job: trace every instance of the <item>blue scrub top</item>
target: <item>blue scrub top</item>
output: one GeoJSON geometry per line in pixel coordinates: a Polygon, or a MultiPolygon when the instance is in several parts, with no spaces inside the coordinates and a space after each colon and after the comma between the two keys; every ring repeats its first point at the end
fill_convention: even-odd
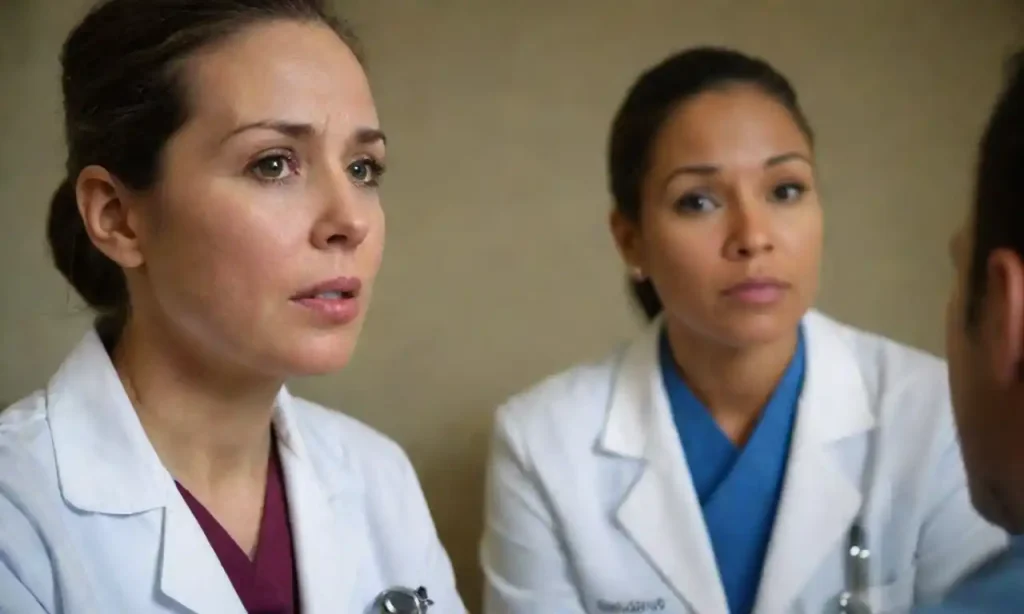
{"type": "Polygon", "coordinates": [[[661,336],[659,350],[662,375],[676,428],[679,434],[702,510],[731,614],[749,614],[753,609],[784,479],[798,403],[804,379],[805,365],[804,333],[800,329],[796,351],[745,446],[737,448],[720,429],[708,410],[696,397],[679,374],[665,332],[661,336]]]}
{"type": "Polygon", "coordinates": [[[985,565],[974,574],[952,589],[946,599],[940,604],[913,610],[915,614],[1018,614],[1024,611],[1024,535],[1014,539],[1009,550],[985,565]]]}

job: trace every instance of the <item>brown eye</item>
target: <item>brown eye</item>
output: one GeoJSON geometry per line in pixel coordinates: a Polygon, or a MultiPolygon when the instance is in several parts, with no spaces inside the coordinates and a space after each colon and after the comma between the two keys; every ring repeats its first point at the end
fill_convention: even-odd
{"type": "Polygon", "coordinates": [[[798,183],[787,183],[776,186],[771,193],[771,201],[776,202],[785,203],[794,202],[800,199],[806,191],[806,187],[798,183]]]}
{"type": "Polygon", "coordinates": [[[701,213],[713,210],[717,205],[713,198],[705,194],[697,193],[690,193],[682,196],[677,202],[677,209],[690,213],[701,213]]]}

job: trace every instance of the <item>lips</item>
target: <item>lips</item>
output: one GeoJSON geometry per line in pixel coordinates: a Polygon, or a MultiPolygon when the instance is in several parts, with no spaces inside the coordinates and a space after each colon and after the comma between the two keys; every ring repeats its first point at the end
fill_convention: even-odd
{"type": "Polygon", "coordinates": [[[776,278],[750,278],[725,290],[723,294],[727,297],[746,304],[755,305],[770,305],[780,300],[789,289],[790,285],[777,279],[776,278]]]}
{"type": "Polygon", "coordinates": [[[310,287],[298,293],[291,298],[292,302],[305,309],[306,313],[311,314],[318,325],[345,325],[355,320],[360,312],[360,303],[358,299],[362,285],[361,281],[356,278],[335,278],[310,287]]]}
{"type": "Polygon", "coordinates": [[[335,300],[356,298],[355,292],[347,291],[324,291],[322,292],[313,292],[296,296],[292,300],[314,299],[335,300]]]}
{"type": "Polygon", "coordinates": [[[334,300],[352,299],[357,298],[361,289],[361,281],[356,278],[336,278],[312,286],[298,293],[292,297],[292,300],[299,301],[309,299],[334,300]]]}

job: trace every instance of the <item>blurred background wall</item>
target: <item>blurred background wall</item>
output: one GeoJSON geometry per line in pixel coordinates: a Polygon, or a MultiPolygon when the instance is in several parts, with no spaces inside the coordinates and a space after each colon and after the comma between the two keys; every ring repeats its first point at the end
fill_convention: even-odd
{"type": "MultiPolygon", "coordinates": [[[[366,41],[373,85],[389,140],[389,174],[384,191],[389,233],[385,261],[367,328],[353,365],[339,375],[294,383],[298,392],[364,420],[404,444],[416,464],[470,608],[477,610],[480,580],[475,558],[481,520],[483,466],[493,409],[508,395],[576,361],[599,356],[636,329],[639,321],[625,297],[623,273],[605,227],[609,201],[603,169],[606,133],[615,107],[638,72],[680,47],[703,43],[727,44],[766,57],[794,80],[818,135],[827,238],[820,307],[835,316],[938,353],[942,346],[942,310],[951,274],[945,242],[968,204],[975,142],[1001,81],[1003,59],[1024,40],[1024,6],[1017,0],[869,0],[851,3],[813,0],[557,0],[358,0],[336,4],[366,41]]],[[[91,0],[0,0],[0,401],[9,402],[43,384],[88,325],[88,316],[49,263],[43,233],[46,203],[63,172],[57,55],[60,43],[91,0]]]]}

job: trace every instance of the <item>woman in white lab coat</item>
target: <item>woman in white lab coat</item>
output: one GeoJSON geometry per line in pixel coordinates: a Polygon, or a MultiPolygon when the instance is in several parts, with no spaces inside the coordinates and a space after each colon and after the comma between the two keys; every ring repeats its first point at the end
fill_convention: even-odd
{"type": "Polygon", "coordinates": [[[57,267],[100,318],[44,388],[0,414],[0,611],[25,614],[192,612],[200,614],[381,612],[390,598],[404,611],[465,612],[413,469],[399,446],[353,419],[289,395],[282,384],[292,376],[331,372],[346,365],[356,345],[382,255],[385,226],[378,191],[386,149],[368,83],[347,31],[314,0],[112,0],[96,7],[69,36],[62,54],[64,107],[68,147],[67,176],[52,199],[47,233],[57,267]]]}
{"type": "Polygon", "coordinates": [[[817,289],[822,233],[811,132],[788,81],[765,62],[724,48],[695,48],[672,56],[639,77],[617,114],[610,138],[611,228],[650,324],[634,341],[602,361],[572,368],[511,399],[498,411],[488,476],[486,522],[481,554],[486,580],[486,614],[649,612],[716,614],[839,613],[841,600],[869,606],[871,613],[896,612],[942,594],[953,582],[1006,545],[1006,536],[978,517],[971,507],[951,419],[944,364],[937,358],[834,321],[811,309],[817,289]]]}

